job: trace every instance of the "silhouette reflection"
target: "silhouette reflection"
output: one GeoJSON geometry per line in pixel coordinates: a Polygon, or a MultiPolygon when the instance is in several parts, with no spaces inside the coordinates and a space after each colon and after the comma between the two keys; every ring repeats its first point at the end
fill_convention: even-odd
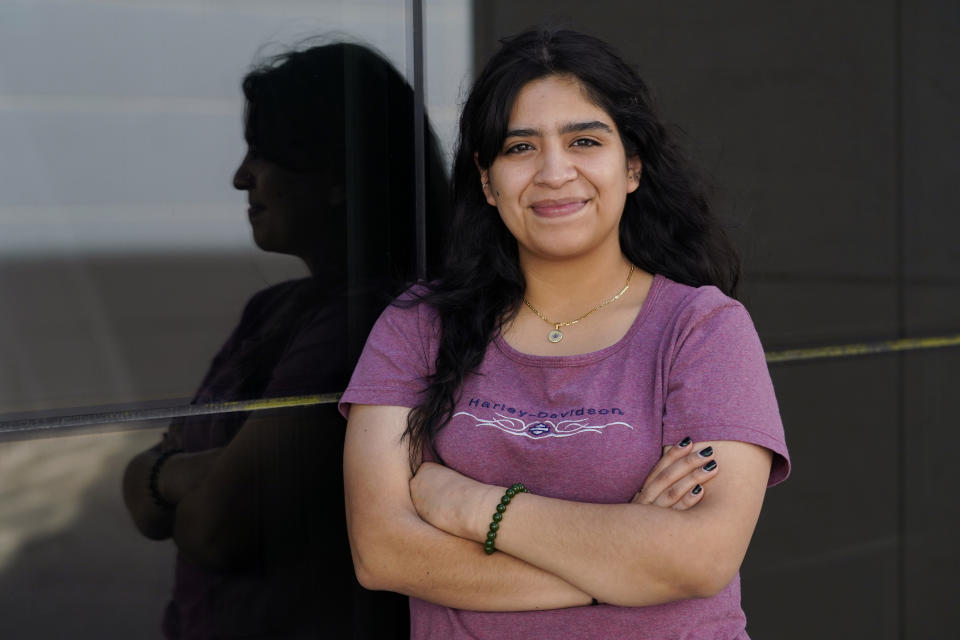
{"type": "MultiPolygon", "coordinates": [[[[384,306],[416,271],[415,237],[414,112],[412,89],[385,59],[360,45],[330,44],[284,54],[249,73],[243,81],[247,153],[233,177],[234,186],[248,194],[248,215],[255,243],[263,250],[296,256],[306,264],[311,277],[278,284],[256,294],[247,304],[238,325],[216,356],[193,399],[193,403],[322,393],[344,389],[368,331],[384,306]]],[[[343,421],[332,404],[316,407],[190,417],[172,422],[161,443],[131,459],[124,477],[124,500],[138,529],[156,541],[172,537],[178,549],[174,591],[162,621],[167,638],[280,637],[408,637],[406,599],[393,594],[365,592],[355,581],[345,531],[342,480],[343,421]]],[[[435,238],[446,186],[436,140],[427,133],[427,240],[435,238]]]]}

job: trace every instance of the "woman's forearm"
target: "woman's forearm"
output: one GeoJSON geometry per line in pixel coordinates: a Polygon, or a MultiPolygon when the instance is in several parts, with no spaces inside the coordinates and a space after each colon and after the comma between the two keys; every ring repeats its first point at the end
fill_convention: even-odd
{"type": "Polygon", "coordinates": [[[173,527],[173,512],[162,508],[156,504],[151,494],[149,486],[151,471],[160,454],[159,445],[140,453],[129,462],[125,470],[122,483],[122,490],[125,505],[137,529],[146,537],[155,540],[162,540],[171,536],[173,527]]]}
{"type": "MultiPolygon", "coordinates": [[[[712,481],[709,493],[695,509],[680,511],[642,504],[587,504],[521,494],[512,500],[502,519],[496,540],[497,549],[551,573],[602,601],[627,606],[642,606],[688,598],[707,597],[719,592],[736,574],[757,520],[769,469],[770,455],[766,450],[741,443],[716,443],[724,474],[712,481]]],[[[427,476],[419,485],[417,479],[411,484],[418,510],[425,519],[448,533],[483,543],[494,509],[505,489],[481,484],[442,467],[432,466],[418,472],[427,476]]]]}
{"type": "Polygon", "coordinates": [[[453,608],[484,611],[517,611],[564,608],[591,604],[591,597],[558,577],[507,554],[485,555],[482,545],[443,532],[422,521],[414,512],[385,519],[378,525],[368,520],[364,526],[350,526],[350,535],[356,573],[361,584],[370,589],[394,591],[453,608]]]}
{"type": "Polygon", "coordinates": [[[344,449],[344,469],[347,524],[356,573],[362,585],[372,589],[394,591],[451,607],[464,609],[509,611],[562,608],[590,604],[591,597],[554,575],[506,554],[486,556],[481,545],[440,530],[424,521],[417,513],[411,500],[409,455],[402,438],[408,409],[401,407],[354,405],[351,410],[344,449]]]}
{"type": "MultiPolygon", "coordinates": [[[[704,548],[709,537],[695,534],[698,528],[707,526],[708,518],[703,517],[706,505],[687,512],[633,504],[588,504],[522,494],[511,503],[503,517],[496,541],[497,551],[518,557],[575,585],[603,602],[625,606],[644,606],[713,595],[729,582],[736,570],[730,573],[717,571],[722,565],[716,555],[704,548]]],[[[478,522],[473,528],[483,532],[484,526],[478,522]]],[[[479,534],[474,534],[471,539],[482,540],[479,534]]]]}

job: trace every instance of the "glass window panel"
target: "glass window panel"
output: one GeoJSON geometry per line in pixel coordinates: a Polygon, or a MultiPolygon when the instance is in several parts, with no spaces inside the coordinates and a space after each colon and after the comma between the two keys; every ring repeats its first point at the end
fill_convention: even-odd
{"type": "MultiPolygon", "coordinates": [[[[253,293],[270,285],[308,274],[304,264],[283,247],[277,252],[260,251],[252,241],[245,194],[236,191],[231,179],[244,154],[242,78],[252,65],[291,48],[338,40],[365,43],[385,56],[404,76],[412,77],[410,8],[403,2],[217,2],[11,2],[0,7],[0,194],[0,295],[5,311],[0,317],[0,415],[189,399],[253,293]]],[[[345,80],[325,83],[326,89],[354,93],[346,99],[353,122],[327,122],[332,131],[352,127],[339,170],[354,196],[344,207],[352,217],[349,230],[352,273],[338,274],[349,289],[374,273],[362,263],[385,244],[364,242],[391,232],[413,242],[399,226],[376,228],[374,218],[356,211],[404,195],[386,179],[397,165],[412,164],[412,150],[391,139],[393,158],[373,160],[389,146],[383,143],[364,157],[365,120],[381,112],[379,132],[397,126],[383,92],[357,92],[358,81],[345,62],[345,80]]]]}
{"type": "MultiPolygon", "coordinates": [[[[229,594],[204,610],[218,615],[210,633],[296,634],[392,638],[406,635],[404,599],[364,592],[354,581],[344,534],[340,457],[344,422],[330,401],[342,388],[379,307],[414,274],[416,193],[421,187],[433,239],[442,220],[445,177],[437,143],[415,144],[414,74],[412,1],[47,1],[6,2],[0,8],[0,294],[0,597],[0,637],[152,638],[188,613],[164,614],[173,589],[229,594]],[[227,512],[250,526],[231,526],[228,541],[243,539],[242,552],[223,564],[235,578],[210,591],[211,572],[185,581],[169,531],[150,541],[130,522],[139,505],[152,505],[148,481],[157,458],[141,458],[165,436],[168,449],[187,448],[179,461],[210,456],[212,478],[227,473],[230,497],[214,501],[200,513],[227,512]],[[299,407],[267,410],[276,396],[309,396],[299,407]],[[240,83],[252,68],[269,68],[244,94],[240,83]],[[138,498],[125,505],[119,488],[127,477],[138,498]]],[[[182,482],[172,457],[160,466],[182,482]]],[[[187,537],[205,529],[180,523],[187,537]]],[[[202,567],[220,566],[219,560],[203,556],[202,567]]]]}
{"type": "Polygon", "coordinates": [[[473,44],[472,3],[468,0],[440,0],[426,3],[424,7],[424,57],[425,99],[427,109],[449,167],[456,142],[460,107],[472,81],[473,44]]]}

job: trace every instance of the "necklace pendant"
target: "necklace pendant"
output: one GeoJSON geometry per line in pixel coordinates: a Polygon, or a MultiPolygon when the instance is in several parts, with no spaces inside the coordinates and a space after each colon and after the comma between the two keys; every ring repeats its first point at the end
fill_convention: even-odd
{"type": "Polygon", "coordinates": [[[558,328],[549,332],[547,335],[548,340],[552,343],[559,343],[563,338],[563,334],[558,328]]]}

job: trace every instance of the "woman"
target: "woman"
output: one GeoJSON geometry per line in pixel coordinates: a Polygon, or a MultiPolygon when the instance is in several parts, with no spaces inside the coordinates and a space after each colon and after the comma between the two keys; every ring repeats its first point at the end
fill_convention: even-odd
{"type": "Polygon", "coordinates": [[[570,31],[530,31],[508,40],[481,72],[463,109],[454,173],[455,211],[445,271],[439,280],[415,289],[380,316],[342,401],[349,416],[344,458],[348,525],[355,568],[362,585],[410,594],[413,638],[747,638],[740,605],[738,570],[759,514],[766,485],[785,479],[789,464],[777,407],[759,342],[745,309],[732,299],[740,266],[686,161],[651,111],[643,83],[607,44],[570,31]]]}
{"type": "MultiPolygon", "coordinates": [[[[311,277],[278,284],[256,294],[246,305],[239,324],[214,359],[193,400],[198,403],[325,393],[343,390],[370,326],[396,289],[395,280],[415,277],[414,238],[413,92],[387,60],[357,44],[329,44],[283,54],[249,73],[243,81],[247,153],[233,177],[234,187],[246,193],[252,236],[259,249],[296,256],[306,264],[311,277]],[[383,167],[384,156],[396,160],[383,167]]],[[[343,516],[342,464],[343,420],[330,405],[257,413],[224,413],[186,418],[172,424],[163,441],[130,462],[124,480],[124,498],[138,528],[151,539],[173,538],[178,550],[174,591],[162,624],[167,638],[292,637],[406,638],[406,604],[392,594],[371,594],[355,590],[343,516]]],[[[427,147],[431,190],[445,192],[442,163],[431,138],[427,147]]]]}

